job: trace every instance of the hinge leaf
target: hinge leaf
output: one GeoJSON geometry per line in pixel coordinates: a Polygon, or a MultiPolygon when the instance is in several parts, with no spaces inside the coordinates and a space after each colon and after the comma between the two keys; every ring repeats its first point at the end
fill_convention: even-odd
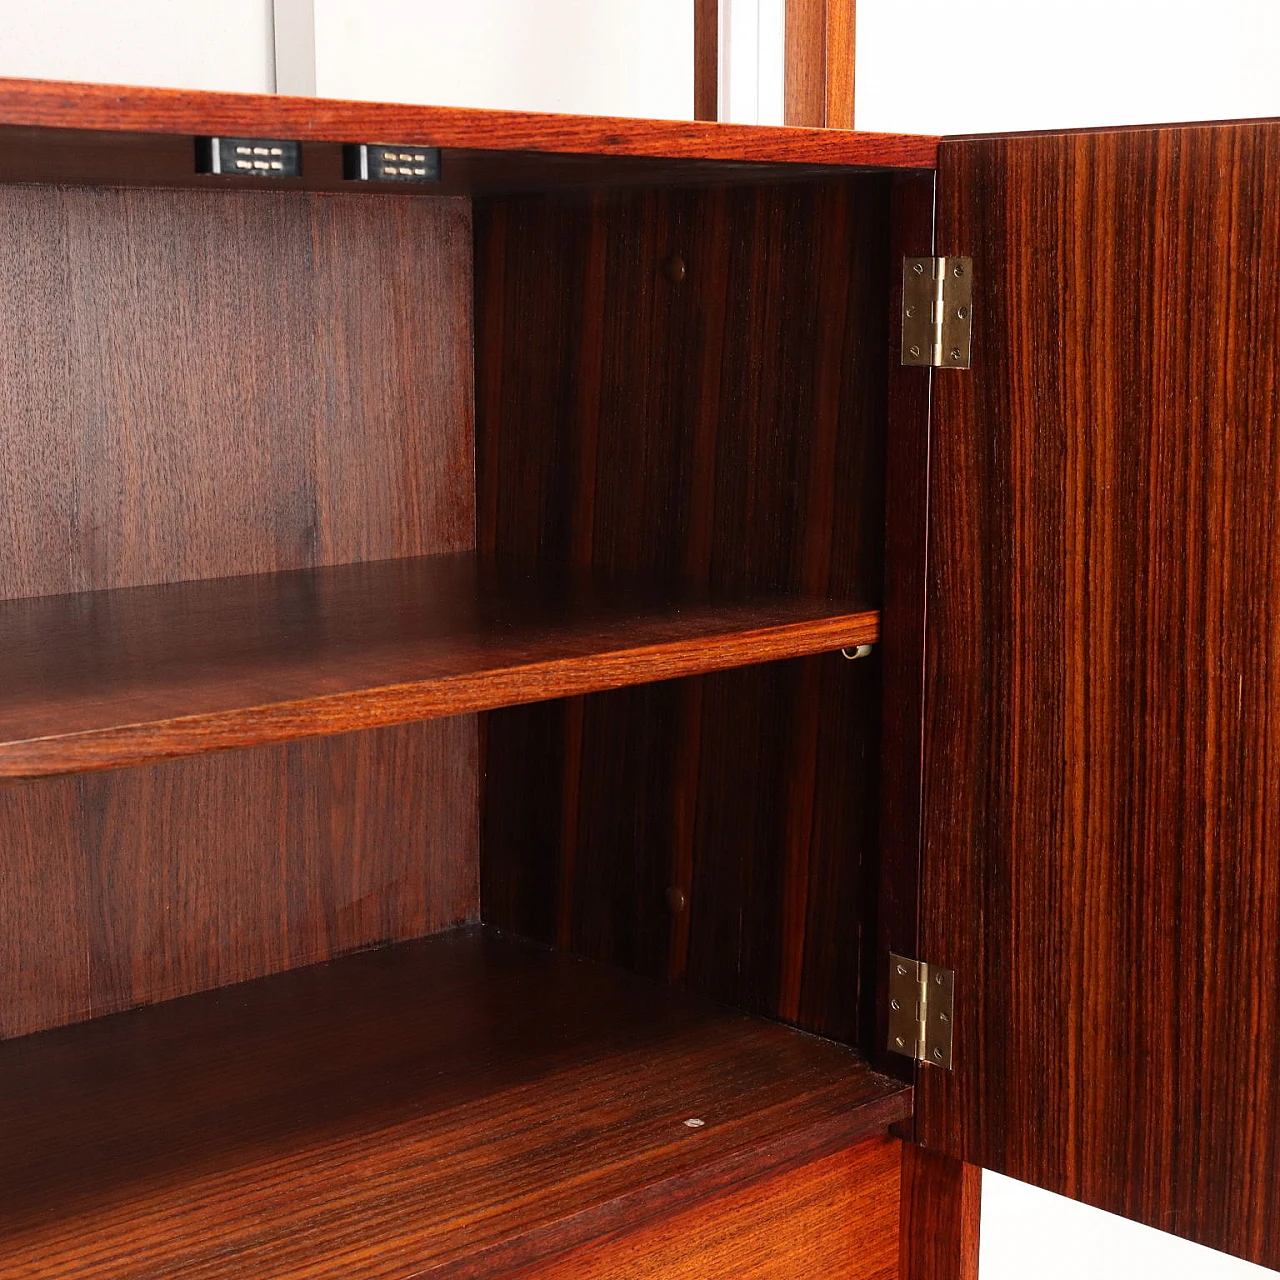
{"type": "Polygon", "coordinates": [[[888,1050],[918,1061],[949,1069],[952,1064],[952,1052],[954,1009],[954,971],[890,953],[888,1050]]]}
{"type": "Polygon", "coordinates": [[[946,368],[970,368],[972,340],[972,260],[968,256],[904,258],[903,268],[902,361],[903,365],[946,368]]]}

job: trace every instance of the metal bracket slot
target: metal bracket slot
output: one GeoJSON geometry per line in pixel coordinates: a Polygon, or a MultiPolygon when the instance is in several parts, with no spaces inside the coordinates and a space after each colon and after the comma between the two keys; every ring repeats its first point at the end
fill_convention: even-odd
{"type": "Polygon", "coordinates": [[[958,369],[970,367],[972,332],[972,261],[969,257],[904,258],[903,277],[902,357],[903,365],[958,369]]]}
{"type": "Polygon", "coordinates": [[[954,1009],[954,971],[890,953],[888,1050],[946,1070],[951,1068],[954,1009]]]}

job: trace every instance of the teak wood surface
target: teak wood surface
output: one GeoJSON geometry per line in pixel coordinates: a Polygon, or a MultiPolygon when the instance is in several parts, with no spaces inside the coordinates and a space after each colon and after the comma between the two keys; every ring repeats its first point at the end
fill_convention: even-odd
{"type": "Polygon", "coordinates": [[[917,1135],[932,1147],[1275,1268],[1280,1266],[1280,1080],[1275,1063],[1280,1031],[1280,649],[1280,380],[1273,354],[1280,331],[1280,123],[946,142],[940,155],[938,252],[972,254],[978,293],[971,372],[935,378],[930,542],[923,955],[957,971],[955,1071],[920,1073],[917,1135]]]}
{"type": "Polygon", "coordinates": [[[532,945],[469,929],[14,1042],[0,1054],[0,1270],[38,1279],[78,1274],[146,1280],[227,1276],[385,1278],[499,1275],[856,1143],[910,1112],[910,1088],[872,1072],[852,1051],[532,945]]]}
{"type": "Polygon", "coordinates": [[[930,168],[936,163],[937,137],[738,125],[710,121],[646,120],[411,105],[0,78],[0,125],[172,134],[253,136],[340,142],[402,142],[466,149],[875,167],[930,168]]]}
{"type": "Polygon", "coordinates": [[[0,675],[0,777],[47,776],[470,712],[873,642],[879,632],[876,612],[820,598],[775,595],[746,601],[670,592],[546,585],[523,578],[504,583],[479,570],[472,553],[457,554],[0,603],[0,645],[7,659],[0,675]]]}
{"type": "Polygon", "coordinates": [[[0,786],[0,1038],[15,1036],[298,967],[379,943],[411,939],[479,917],[476,796],[479,761],[476,717],[466,716],[133,768],[0,786]]]}
{"type": "MultiPolygon", "coordinates": [[[[285,191],[220,192],[2,185],[0,205],[0,613],[33,617],[59,602],[16,599],[465,551],[475,545],[470,201],[393,196],[346,200],[285,191]]],[[[145,767],[0,786],[0,1035],[15,1035],[258,976],[478,918],[478,724],[475,715],[145,767]]],[[[48,665],[20,694],[27,699],[74,684],[96,697],[109,644],[57,672],[52,637],[33,637],[34,661],[48,665]]],[[[10,635],[0,679],[16,676],[16,637],[10,635]]],[[[208,649],[225,618],[215,616],[197,641],[208,649]]],[[[121,596],[77,595],[81,611],[121,596]]],[[[137,631],[114,659],[127,663],[141,639],[137,631]]],[[[220,665],[252,658],[222,651],[220,665]]]]}

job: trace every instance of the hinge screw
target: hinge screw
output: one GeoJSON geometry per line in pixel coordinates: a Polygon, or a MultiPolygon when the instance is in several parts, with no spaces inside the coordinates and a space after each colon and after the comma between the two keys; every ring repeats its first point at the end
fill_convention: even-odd
{"type": "Polygon", "coordinates": [[[961,358],[961,352],[959,348],[953,348],[950,353],[950,356],[953,361],[959,361],[961,358]]]}
{"type": "Polygon", "coordinates": [[[939,1020],[943,1023],[949,1022],[948,1016],[944,1013],[940,1012],[938,1016],[939,1016],[939,1020]]]}
{"type": "Polygon", "coordinates": [[[905,313],[908,318],[913,318],[916,314],[916,306],[909,306],[905,308],[905,313]]]}
{"type": "Polygon", "coordinates": [[[943,1058],[943,1051],[939,1048],[935,1048],[933,1051],[933,1056],[936,1061],[941,1061],[943,1058]]]}
{"type": "Polygon", "coordinates": [[[922,263],[915,263],[912,268],[914,273],[922,276],[924,268],[922,263]]]}
{"type": "Polygon", "coordinates": [[[906,966],[899,964],[897,967],[897,972],[900,976],[904,976],[907,972],[906,966]]]}
{"type": "Polygon", "coordinates": [[[956,315],[958,319],[963,320],[967,318],[968,314],[968,307],[962,306],[957,308],[956,315]]]}
{"type": "Polygon", "coordinates": [[[905,1044],[904,1038],[899,1036],[895,1038],[895,1042],[899,1047],[903,1047],[905,1044]]]}
{"type": "Polygon", "coordinates": [[[958,278],[964,276],[964,268],[961,266],[956,266],[953,270],[953,275],[958,278]]]}
{"type": "Polygon", "coordinates": [[[944,981],[944,975],[941,973],[937,973],[935,977],[936,982],[941,985],[944,981]]]}
{"type": "Polygon", "coordinates": [[[914,345],[909,348],[912,357],[919,357],[920,353],[920,349],[919,346],[914,345]]]}
{"type": "Polygon", "coordinates": [[[897,999],[891,999],[891,1007],[895,1012],[901,1009],[900,1003],[897,999]]]}

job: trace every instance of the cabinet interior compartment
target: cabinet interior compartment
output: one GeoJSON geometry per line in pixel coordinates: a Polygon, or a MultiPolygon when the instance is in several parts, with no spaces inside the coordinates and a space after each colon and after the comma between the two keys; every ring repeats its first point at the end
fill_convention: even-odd
{"type": "Polygon", "coordinates": [[[873,1070],[882,663],[839,653],[877,637],[883,588],[893,177],[852,171],[671,181],[535,184],[527,157],[513,186],[417,195],[34,182],[0,185],[0,633],[16,655],[0,703],[0,1093],[21,1101],[7,1140],[45,1153],[22,1174],[22,1209],[0,1233],[0,1257],[47,1275],[92,1262],[99,1274],[214,1274],[234,1254],[240,1274],[295,1275],[331,1256],[353,1275],[407,1275],[424,1262],[478,1276],[536,1264],[753,1179],[821,1165],[823,1178],[897,1188],[890,1123],[910,1113],[910,1088],[873,1070]],[[447,1211],[480,1234],[432,1233],[415,1210],[373,1211],[379,1178],[424,1178],[444,1142],[457,1177],[447,1211]],[[470,1164],[445,1114],[489,1107],[493,1139],[519,1175],[470,1164]],[[159,1239],[140,1255],[126,1222],[185,1203],[205,1253],[159,1239]],[[288,1199],[295,1163],[318,1169],[297,1205],[251,1229],[229,1186],[288,1199]],[[349,1194],[369,1216],[360,1243],[339,1208],[349,1194]],[[668,1076],[667,1093],[644,1093],[645,1063],[668,1076]],[[677,1115],[684,1080],[707,1115],[677,1115]],[[584,1209],[567,1189],[595,1169],[584,1209]],[[584,1132],[565,1132],[578,1098],[584,1132]]]}

